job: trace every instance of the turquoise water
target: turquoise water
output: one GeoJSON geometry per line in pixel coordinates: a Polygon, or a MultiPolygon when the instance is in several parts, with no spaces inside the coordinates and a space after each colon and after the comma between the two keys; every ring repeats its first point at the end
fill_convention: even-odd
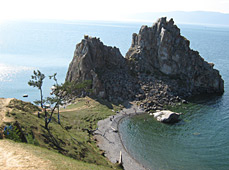
{"type": "Polygon", "coordinates": [[[157,170],[228,170],[229,168],[229,93],[228,76],[229,72],[228,68],[229,54],[229,28],[208,28],[193,26],[183,26],[183,33],[191,42],[191,46],[200,52],[200,53],[207,61],[215,63],[215,67],[219,70],[225,81],[225,92],[223,96],[219,97],[207,96],[206,98],[199,95],[194,104],[191,104],[177,110],[185,114],[181,115],[182,120],[179,124],[171,125],[163,124],[156,121],[150,116],[146,114],[124,119],[120,124],[120,131],[123,142],[127,149],[135,159],[144,164],[147,168],[157,170]]]}
{"type": "Polygon", "coordinates": [[[185,106],[188,108],[181,110],[184,114],[180,123],[173,125],[162,124],[154,120],[152,116],[147,115],[142,115],[124,119],[120,125],[120,130],[122,138],[127,149],[133,156],[147,167],[151,169],[160,170],[191,170],[195,169],[200,170],[227,170],[229,166],[229,116],[227,107],[227,103],[222,104],[221,99],[217,99],[195,105],[185,106]]]}
{"type": "MultiPolygon", "coordinates": [[[[229,95],[229,80],[228,76],[229,72],[229,28],[208,27],[185,25],[180,25],[181,31],[184,36],[191,41],[191,47],[199,52],[207,61],[215,63],[215,68],[219,69],[225,81],[225,92],[222,97],[212,98],[195,102],[198,104],[186,106],[187,108],[181,111],[185,113],[182,117],[183,121],[180,123],[172,126],[163,124],[157,122],[151,117],[147,115],[143,115],[124,119],[120,126],[124,143],[131,154],[146,166],[152,169],[179,169],[187,170],[196,169],[204,170],[211,169],[229,169],[229,95]]],[[[132,33],[137,32],[144,23],[113,23],[105,22],[101,23],[95,22],[54,22],[50,23],[40,22],[9,22],[0,25],[0,97],[14,97],[28,101],[33,101],[40,98],[38,90],[28,86],[27,83],[34,69],[39,69],[47,75],[57,72],[59,82],[64,82],[68,66],[73,56],[75,45],[80,42],[85,34],[99,37],[104,44],[119,47],[122,54],[124,55],[130,46],[131,42],[132,33]],[[22,94],[28,94],[29,98],[23,98],[22,94]]],[[[53,82],[46,78],[44,86],[44,90],[45,96],[48,96],[53,82]]]]}

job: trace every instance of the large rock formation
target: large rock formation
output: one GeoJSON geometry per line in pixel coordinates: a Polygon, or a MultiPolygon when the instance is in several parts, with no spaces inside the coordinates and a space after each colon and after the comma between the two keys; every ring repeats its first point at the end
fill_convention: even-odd
{"type": "Polygon", "coordinates": [[[165,18],[161,18],[151,27],[146,26],[142,26],[138,34],[133,34],[133,38],[131,47],[125,56],[132,65],[131,69],[138,73],[145,72],[151,74],[156,74],[159,72],[165,76],[176,81],[179,86],[175,88],[179,89],[179,94],[184,96],[188,96],[203,93],[222,93],[224,90],[224,83],[220,75],[218,70],[213,69],[213,64],[207,62],[200,56],[198,52],[190,49],[189,45],[190,43],[187,39],[180,35],[180,30],[174,23],[173,19],[167,22],[165,18]]]}
{"type": "Polygon", "coordinates": [[[171,104],[180,101],[186,102],[180,98],[182,98],[204,93],[224,93],[224,83],[218,71],[213,68],[214,64],[208,63],[200,56],[198,52],[190,49],[189,45],[189,41],[180,35],[180,29],[174,24],[173,20],[166,21],[166,18],[161,18],[151,27],[144,26],[140,29],[139,34],[134,33],[131,46],[124,59],[118,48],[105,46],[99,39],[85,36],[81,43],[77,44],[73,59],[70,64],[66,79],[68,81],[77,83],[86,80],[92,80],[92,84],[93,94],[97,96],[106,98],[111,101],[139,100],[142,101],[144,106],[151,109],[155,109],[162,108],[164,104],[171,104]]]}

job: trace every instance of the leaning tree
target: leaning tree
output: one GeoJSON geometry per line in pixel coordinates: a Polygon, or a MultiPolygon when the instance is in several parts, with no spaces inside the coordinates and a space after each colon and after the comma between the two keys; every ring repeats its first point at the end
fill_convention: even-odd
{"type": "Polygon", "coordinates": [[[43,80],[45,79],[45,75],[43,74],[38,70],[36,71],[34,70],[32,77],[31,75],[31,80],[29,80],[28,85],[31,86],[38,88],[40,92],[40,97],[41,99],[34,102],[41,105],[41,108],[43,108],[43,102],[44,104],[43,99],[43,95],[42,90],[43,80]]]}

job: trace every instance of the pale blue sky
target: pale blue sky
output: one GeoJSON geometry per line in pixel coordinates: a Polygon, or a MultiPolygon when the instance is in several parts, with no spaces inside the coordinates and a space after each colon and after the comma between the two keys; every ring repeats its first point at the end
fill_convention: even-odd
{"type": "Polygon", "coordinates": [[[188,1],[182,0],[111,0],[113,1],[107,0],[0,0],[0,22],[5,20],[26,19],[53,19],[76,20],[127,20],[129,15],[144,12],[158,12],[181,11],[212,11],[216,12],[229,13],[229,0],[192,0],[188,1]]]}

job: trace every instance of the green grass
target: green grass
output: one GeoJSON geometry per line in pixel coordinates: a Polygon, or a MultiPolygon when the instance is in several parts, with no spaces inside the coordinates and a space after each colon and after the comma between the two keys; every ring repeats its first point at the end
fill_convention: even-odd
{"type": "Polygon", "coordinates": [[[26,112],[33,113],[39,111],[41,111],[41,109],[29,102],[24,102],[20,100],[14,99],[12,99],[8,106],[10,108],[16,111],[18,110],[26,112]]]}
{"type": "Polygon", "coordinates": [[[67,126],[71,125],[73,128],[74,129],[81,129],[85,128],[93,130],[94,129],[96,129],[98,121],[106,118],[109,116],[114,114],[114,112],[112,110],[116,111],[119,110],[119,107],[114,105],[111,105],[110,103],[102,101],[96,101],[89,98],[81,98],[76,100],[76,104],[71,105],[66,108],[67,109],[73,109],[73,108],[78,109],[80,110],[75,111],[65,112],[65,110],[64,109],[60,110],[63,112],[61,113],[64,117],[64,121],[66,117],[67,118],[67,122],[65,121],[62,123],[67,126]],[[79,109],[82,108],[84,109],[79,109]],[[89,104],[88,102],[89,100],[89,104]],[[76,113],[77,111],[77,115],[76,113]]]}
{"type": "Polygon", "coordinates": [[[57,124],[57,114],[55,113],[49,126],[49,130],[44,129],[44,114],[42,113],[40,118],[37,117],[37,113],[39,108],[29,103],[22,102],[18,100],[12,100],[9,105],[12,110],[7,115],[12,118],[13,118],[14,122],[17,121],[21,128],[24,135],[29,143],[35,144],[40,146],[60,153],[66,156],[85,162],[103,166],[109,168],[120,169],[117,165],[111,164],[102,154],[103,152],[99,150],[92,136],[82,129],[86,128],[90,130],[96,129],[98,121],[106,118],[114,113],[111,109],[117,110],[120,108],[104,101],[97,101],[87,97],[88,98],[80,98],[76,100],[74,104],[71,105],[64,109],[60,109],[60,117],[61,124],[57,124]],[[72,111],[66,111],[70,109],[72,111]]]}

